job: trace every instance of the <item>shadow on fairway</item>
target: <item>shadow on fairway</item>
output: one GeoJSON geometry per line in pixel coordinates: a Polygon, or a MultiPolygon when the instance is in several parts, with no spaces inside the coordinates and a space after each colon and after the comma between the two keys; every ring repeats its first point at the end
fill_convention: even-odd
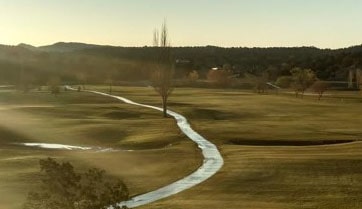
{"type": "Polygon", "coordinates": [[[230,144],[237,145],[261,146],[312,146],[325,145],[342,144],[354,142],[357,140],[297,140],[299,141],[293,140],[249,140],[233,139],[229,141],[230,144]]]}

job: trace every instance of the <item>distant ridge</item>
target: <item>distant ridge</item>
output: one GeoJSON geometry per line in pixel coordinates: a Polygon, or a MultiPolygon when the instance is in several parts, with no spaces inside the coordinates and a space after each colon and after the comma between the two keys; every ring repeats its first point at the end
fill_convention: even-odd
{"type": "Polygon", "coordinates": [[[17,47],[20,47],[29,50],[34,51],[53,52],[69,52],[78,51],[82,50],[95,48],[102,47],[102,45],[88,44],[84,43],[72,42],[58,42],[51,45],[48,45],[37,47],[27,44],[23,43],[18,44],[17,47]]]}
{"type": "MultiPolygon", "coordinates": [[[[87,49],[108,48],[116,49],[129,48],[138,49],[147,48],[147,46],[139,47],[132,47],[105,45],[91,44],[87,43],[75,42],[59,42],[49,45],[36,47],[25,43],[21,43],[16,46],[20,47],[34,51],[57,52],[69,52],[87,50],[87,49]]],[[[237,49],[258,50],[262,50],[285,49],[301,49],[318,50],[341,51],[361,51],[362,45],[362,44],[356,45],[342,48],[334,49],[324,48],[320,48],[312,46],[305,46],[283,47],[242,47],[238,46],[234,47],[223,47],[210,45],[202,46],[177,46],[172,48],[180,49],[185,48],[183,49],[192,48],[203,48],[226,49],[237,49]]],[[[7,46],[6,44],[2,46],[7,46]]]]}
{"type": "Polygon", "coordinates": [[[21,43],[16,46],[21,47],[22,47],[29,50],[38,50],[38,48],[34,46],[28,44],[22,43],[21,43]]]}
{"type": "Polygon", "coordinates": [[[69,52],[82,50],[86,49],[102,47],[101,45],[90,44],[75,42],[57,42],[57,43],[50,45],[43,46],[37,47],[38,50],[50,52],[69,52]]]}

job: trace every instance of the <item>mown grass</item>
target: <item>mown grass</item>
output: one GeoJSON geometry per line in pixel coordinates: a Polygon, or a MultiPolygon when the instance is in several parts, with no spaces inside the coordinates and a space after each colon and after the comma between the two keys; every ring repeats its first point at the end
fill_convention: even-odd
{"type": "MultiPolygon", "coordinates": [[[[140,208],[162,209],[205,208],[223,208],[248,209],[252,208],[265,209],[316,208],[323,209],[355,209],[362,208],[362,131],[359,127],[362,123],[360,103],[361,99],[359,94],[349,92],[345,93],[347,99],[343,98],[344,92],[338,92],[319,101],[313,96],[307,96],[303,99],[296,99],[293,94],[261,95],[235,90],[205,89],[176,89],[170,99],[169,108],[183,114],[190,119],[192,126],[204,136],[218,145],[225,160],[225,164],[221,171],[201,185],[167,199],[140,208]],[[268,140],[293,142],[294,141],[340,140],[353,140],[357,142],[324,146],[269,146],[268,140]],[[258,146],[247,146],[239,145],[229,142],[259,141],[258,146]]],[[[150,88],[136,88],[120,87],[115,89],[115,93],[137,101],[151,104],[160,105],[159,99],[150,88]]]]}
{"type": "Polygon", "coordinates": [[[70,161],[79,170],[95,167],[106,170],[108,174],[122,178],[129,188],[131,195],[142,193],[155,189],[179,179],[195,170],[201,164],[201,157],[197,147],[181,134],[173,120],[162,118],[158,112],[121,103],[113,99],[84,92],[64,92],[56,97],[46,92],[40,92],[36,91],[25,94],[14,91],[1,91],[0,97],[0,209],[20,209],[25,200],[28,191],[38,184],[39,160],[48,157],[53,157],[63,161],[70,161]],[[37,148],[23,147],[16,143],[31,142],[54,143],[95,147],[112,148],[119,150],[126,150],[130,149],[135,151],[102,152],[90,151],[70,151],[48,150],[37,148]]]}
{"type": "MultiPolygon", "coordinates": [[[[294,98],[293,94],[261,95],[235,90],[179,88],[175,90],[170,100],[170,108],[185,115],[197,131],[218,145],[225,161],[223,169],[209,180],[189,190],[141,208],[160,209],[239,208],[282,209],[304,208],[335,209],[353,209],[362,208],[362,165],[361,120],[360,94],[337,92],[319,101],[314,96],[305,96],[304,100],[294,98]],[[298,141],[335,140],[353,140],[357,142],[324,146],[269,146],[268,140],[293,142],[298,141]],[[235,142],[258,141],[258,146],[239,145],[235,142]]],[[[38,159],[47,156],[53,156],[72,161],[81,169],[94,166],[106,169],[110,174],[123,177],[133,194],[145,192],[185,175],[196,168],[201,157],[197,149],[180,134],[172,119],[162,119],[160,113],[145,109],[127,105],[86,93],[69,92],[56,98],[46,94],[36,104],[32,99],[37,93],[31,93],[27,101],[22,102],[20,95],[5,95],[1,98],[13,98],[2,102],[0,121],[2,125],[1,149],[0,160],[0,196],[0,208],[18,208],[25,193],[24,187],[31,186],[36,176],[38,159]],[[35,139],[50,142],[60,142],[77,145],[124,147],[140,150],[135,152],[101,153],[47,151],[6,145],[11,141],[34,141],[35,139]]],[[[160,99],[151,88],[133,87],[114,87],[114,94],[126,97],[138,102],[160,106],[160,99]]],[[[107,91],[107,87],[90,86],[87,88],[107,91]]]]}

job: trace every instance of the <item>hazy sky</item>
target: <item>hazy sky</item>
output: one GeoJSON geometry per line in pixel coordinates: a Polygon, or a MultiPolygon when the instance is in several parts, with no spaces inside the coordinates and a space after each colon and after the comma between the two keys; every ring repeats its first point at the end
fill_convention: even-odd
{"type": "Polygon", "coordinates": [[[152,37],[153,29],[160,26],[166,16],[170,35],[172,46],[214,45],[227,47],[232,46],[262,47],[275,46],[315,46],[325,48],[336,48],[362,44],[362,0],[0,0],[0,43],[14,45],[22,42],[38,46],[45,45],[60,41],[71,41],[126,46],[137,46],[152,45],[152,37]]]}

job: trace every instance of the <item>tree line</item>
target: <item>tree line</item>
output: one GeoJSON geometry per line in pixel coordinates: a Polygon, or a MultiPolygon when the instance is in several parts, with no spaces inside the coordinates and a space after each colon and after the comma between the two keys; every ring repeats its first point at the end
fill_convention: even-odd
{"type": "MultiPolygon", "coordinates": [[[[79,47],[73,50],[64,51],[46,51],[38,50],[21,45],[17,46],[2,46],[0,48],[0,82],[13,84],[22,83],[28,83],[34,85],[46,85],[51,78],[57,77],[64,82],[73,83],[107,83],[125,81],[129,82],[150,80],[159,48],[155,47],[113,47],[109,46],[79,47]]],[[[350,67],[361,68],[362,62],[362,46],[358,46],[335,50],[310,47],[288,48],[224,48],[212,46],[204,47],[171,47],[175,69],[173,78],[180,79],[185,78],[192,72],[197,72],[199,78],[206,79],[210,68],[228,66],[234,74],[243,76],[247,74],[260,76],[267,71],[274,81],[281,76],[290,76],[293,68],[298,67],[312,70],[321,80],[346,81],[350,67]]],[[[68,46],[65,42],[62,50],[68,46]]]]}

